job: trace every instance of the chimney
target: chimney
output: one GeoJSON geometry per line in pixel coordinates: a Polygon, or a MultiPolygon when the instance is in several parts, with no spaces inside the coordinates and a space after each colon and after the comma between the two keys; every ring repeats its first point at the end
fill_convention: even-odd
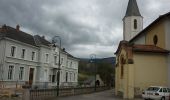
{"type": "Polygon", "coordinates": [[[63,48],[63,51],[65,51],[65,48],[63,48]]]}
{"type": "Polygon", "coordinates": [[[20,31],[20,26],[18,24],[16,27],[17,32],[18,31],[20,31]]]}

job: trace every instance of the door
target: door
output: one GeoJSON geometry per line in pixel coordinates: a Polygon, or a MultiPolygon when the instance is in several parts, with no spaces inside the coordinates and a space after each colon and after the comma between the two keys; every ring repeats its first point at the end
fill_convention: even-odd
{"type": "Polygon", "coordinates": [[[29,85],[32,85],[34,77],[34,68],[30,68],[29,77],[29,85]]]}

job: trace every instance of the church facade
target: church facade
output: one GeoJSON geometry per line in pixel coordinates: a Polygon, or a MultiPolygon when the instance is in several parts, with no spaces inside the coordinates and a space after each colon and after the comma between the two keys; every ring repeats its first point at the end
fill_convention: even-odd
{"type": "Polygon", "coordinates": [[[136,0],[129,0],[128,6],[127,9],[126,14],[123,20],[124,26],[124,40],[120,41],[119,47],[118,48],[115,54],[116,54],[116,70],[115,77],[116,75],[115,86],[115,91],[116,95],[122,94],[123,98],[133,98],[136,96],[141,95],[143,90],[150,86],[170,86],[170,81],[169,83],[170,77],[170,56],[169,52],[170,48],[170,35],[170,13],[165,14],[160,16],[153,22],[147,27],[143,30],[143,18],[140,13],[136,0]]]}

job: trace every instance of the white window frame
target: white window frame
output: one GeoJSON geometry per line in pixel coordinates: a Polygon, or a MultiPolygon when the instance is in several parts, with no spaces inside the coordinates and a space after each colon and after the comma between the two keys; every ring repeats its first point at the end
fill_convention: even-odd
{"type": "Polygon", "coordinates": [[[45,61],[46,63],[49,63],[49,53],[47,53],[45,54],[45,61]],[[47,55],[48,55],[48,56],[47,55]],[[48,58],[47,57],[48,57],[48,58]]]}
{"type": "Polygon", "coordinates": [[[16,56],[17,47],[13,45],[11,45],[10,52],[10,56],[13,57],[17,57],[16,56]],[[13,56],[12,55],[12,47],[16,47],[15,48],[13,56]]]}
{"type": "Polygon", "coordinates": [[[70,68],[72,68],[73,62],[71,60],[70,64],[70,68]]]}
{"type": "Polygon", "coordinates": [[[64,59],[64,57],[59,58],[61,59],[60,62],[61,65],[63,65],[64,59]]]}
{"type": "Polygon", "coordinates": [[[70,74],[69,77],[70,75],[69,79],[70,77],[70,82],[72,82],[72,72],[68,73],[70,74]]]}
{"type": "Polygon", "coordinates": [[[18,76],[19,80],[24,80],[25,71],[25,67],[19,67],[19,78],[18,76]],[[21,72],[20,68],[23,68],[22,79],[20,79],[20,73],[21,75],[20,71],[21,72]]]}
{"type": "Polygon", "coordinates": [[[32,51],[31,54],[31,60],[34,61],[35,61],[36,57],[36,52],[35,51],[32,51]],[[33,53],[34,52],[34,56],[33,58],[33,53]]]}
{"type": "Polygon", "coordinates": [[[54,64],[57,65],[58,64],[57,60],[58,62],[58,56],[56,55],[54,55],[54,64]]]}
{"type": "Polygon", "coordinates": [[[14,80],[15,72],[15,66],[13,65],[8,65],[8,69],[7,78],[9,80],[14,80]],[[9,68],[10,66],[14,66],[13,67],[12,75],[11,76],[10,75],[11,79],[9,79],[9,68]]]}
{"type": "Polygon", "coordinates": [[[27,49],[23,48],[21,50],[21,58],[24,59],[25,59],[26,54],[26,50],[27,49]],[[23,57],[23,50],[25,50],[24,55],[23,57]]]}

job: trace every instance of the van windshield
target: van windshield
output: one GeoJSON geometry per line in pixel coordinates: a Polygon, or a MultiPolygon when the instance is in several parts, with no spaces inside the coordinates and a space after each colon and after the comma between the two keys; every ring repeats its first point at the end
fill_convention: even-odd
{"type": "Polygon", "coordinates": [[[159,90],[161,88],[157,87],[150,87],[146,90],[151,91],[155,91],[155,92],[159,90]]]}

